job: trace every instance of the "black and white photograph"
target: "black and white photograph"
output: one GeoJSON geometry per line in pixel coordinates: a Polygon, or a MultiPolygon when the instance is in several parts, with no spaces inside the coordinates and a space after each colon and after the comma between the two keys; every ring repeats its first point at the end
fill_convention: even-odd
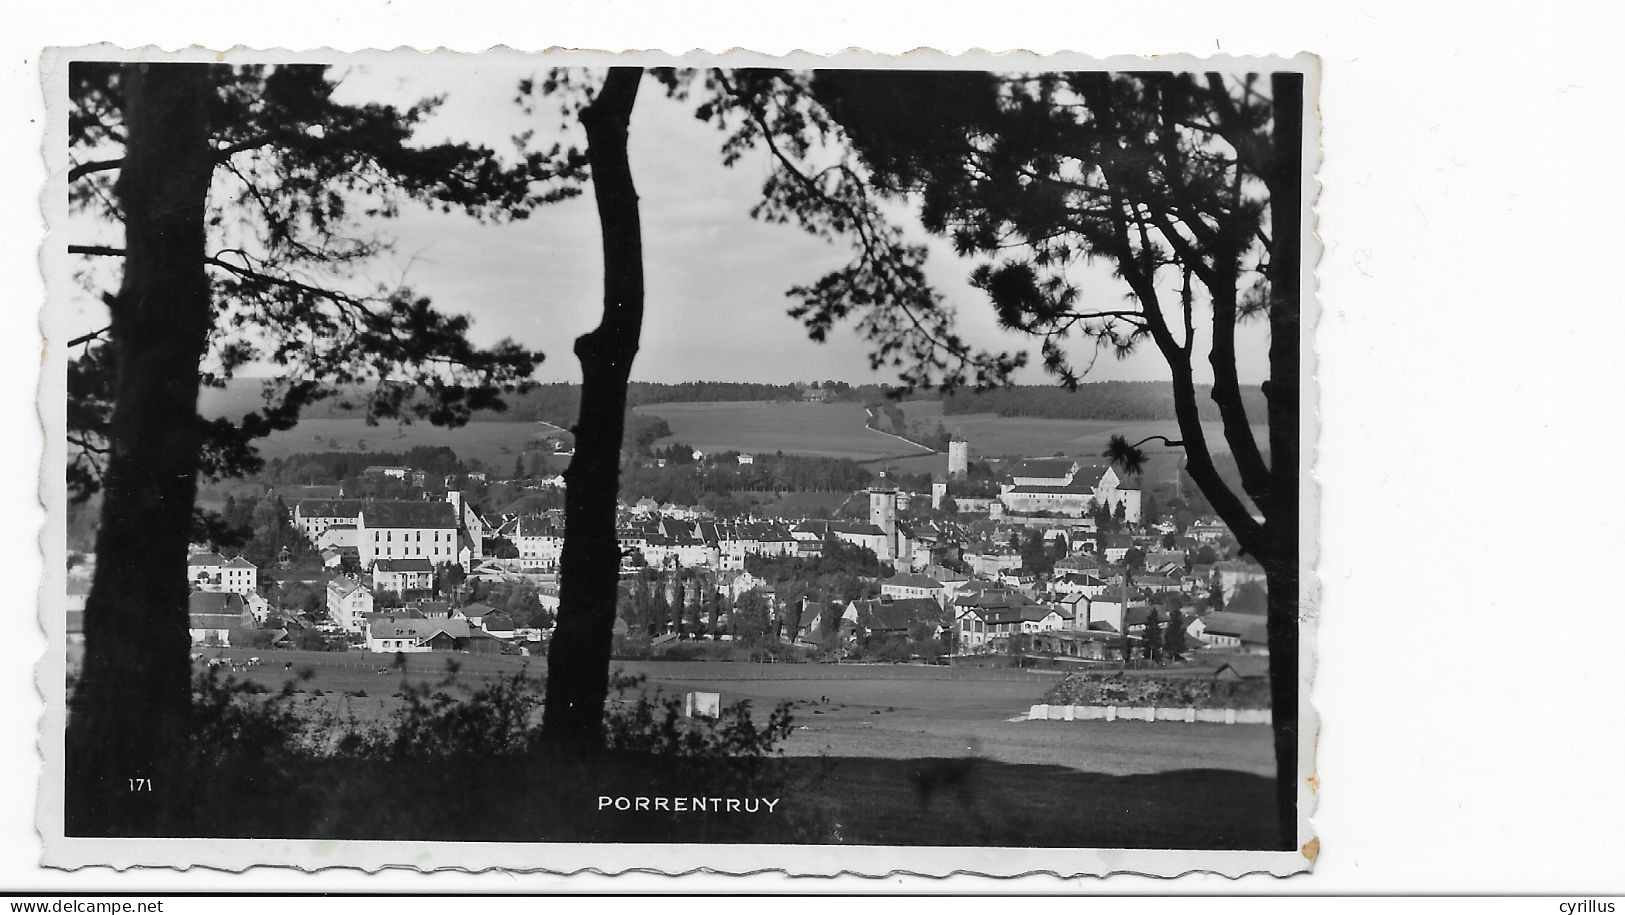
{"type": "Polygon", "coordinates": [[[408,864],[423,845],[460,866],[599,864],[750,861],[792,872],[977,871],[1294,873],[1313,867],[1314,718],[1304,699],[1313,669],[1314,448],[1312,199],[1317,71],[1313,57],[1120,61],[848,56],[801,67],[740,54],[678,58],[515,54],[124,54],[81,48],[54,62],[61,211],[46,248],[53,282],[46,326],[60,374],[55,512],[56,682],[41,740],[50,778],[40,806],[49,862],[228,866],[287,839],[281,863],[408,864]]]}

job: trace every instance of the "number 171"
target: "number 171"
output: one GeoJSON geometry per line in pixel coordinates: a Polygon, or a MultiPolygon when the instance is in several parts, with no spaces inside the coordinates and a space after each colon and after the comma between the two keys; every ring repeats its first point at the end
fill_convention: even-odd
{"type": "Polygon", "coordinates": [[[149,792],[153,790],[152,780],[149,778],[128,778],[129,790],[133,792],[140,791],[144,791],[149,792]]]}

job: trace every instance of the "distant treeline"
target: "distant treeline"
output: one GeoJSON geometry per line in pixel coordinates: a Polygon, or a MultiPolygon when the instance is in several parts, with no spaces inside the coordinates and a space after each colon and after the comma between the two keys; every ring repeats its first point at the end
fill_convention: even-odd
{"type": "MultiPolygon", "coordinates": [[[[821,396],[828,401],[859,402],[872,405],[886,401],[889,389],[882,385],[855,385],[833,381],[816,382],[812,385],[698,381],[672,384],[633,381],[628,388],[628,406],[632,407],[678,403],[800,401],[810,390],[824,392],[821,396]]],[[[542,384],[528,391],[506,397],[509,407],[505,412],[485,411],[474,414],[476,419],[488,421],[543,421],[566,427],[576,420],[580,402],[580,386],[572,383],[542,384]]]]}
{"type": "MultiPolygon", "coordinates": [[[[886,400],[890,388],[876,384],[856,385],[828,380],[806,384],[782,384],[702,381],[678,383],[631,382],[628,393],[628,407],[670,403],[724,402],[801,400],[812,390],[825,400],[879,404],[886,400]]],[[[479,421],[547,422],[567,428],[578,418],[581,388],[575,383],[540,384],[528,390],[505,395],[506,410],[477,410],[472,418],[479,421]]],[[[235,418],[263,406],[262,394],[265,379],[241,378],[228,382],[225,388],[207,388],[201,393],[200,412],[206,416],[235,418]]],[[[338,398],[313,405],[304,415],[308,417],[337,418],[359,416],[368,390],[358,387],[338,398]]]]}
{"type": "MultiPolygon", "coordinates": [[[[1138,382],[1111,381],[1081,384],[1075,392],[1053,385],[1020,385],[981,392],[957,392],[943,396],[944,415],[991,413],[1001,416],[1085,420],[1142,421],[1172,420],[1176,418],[1172,385],[1166,382],[1138,382]]],[[[1259,386],[1242,386],[1243,401],[1249,415],[1256,422],[1264,422],[1266,402],[1259,386]]],[[[1210,395],[1211,386],[1199,385],[1195,393],[1201,419],[1217,421],[1220,417],[1210,395]]]]}

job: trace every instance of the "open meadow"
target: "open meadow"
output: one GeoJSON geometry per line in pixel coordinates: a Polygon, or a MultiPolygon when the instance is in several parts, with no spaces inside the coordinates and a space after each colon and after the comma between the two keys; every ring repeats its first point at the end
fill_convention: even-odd
{"type": "MultiPolygon", "coordinates": [[[[717,691],[726,705],[748,699],[755,717],[784,701],[791,707],[793,729],[777,756],[742,770],[730,762],[620,754],[590,759],[541,753],[462,760],[503,791],[454,795],[404,808],[393,802],[406,784],[432,796],[446,777],[444,764],[408,760],[312,758],[293,770],[252,770],[251,777],[276,779],[283,795],[304,801],[248,805],[234,818],[211,818],[206,834],[332,838],[389,838],[406,829],[421,840],[821,843],[1068,847],[1259,848],[1271,845],[1273,818],[1271,735],[1267,726],[1129,722],[1024,721],[1021,714],[1042,697],[1058,675],[1006,669],[899,665],[758,664],[721,662],[617,661],[614,667],[647,678],[642,689],[675,698],[688,691],[717,691]],[[601,796],[765,796],[778,804],[771,817],[703,816],[605,811],[601,796]]],[[[388,655],[206,649],[204,657],[261,658],[261,665],[231,674],[277,691],[291,681],[296,706],[313,720],[383,726],[402,703],[393,694],[407,682],[438,684],[445,675],[447,655],[408,655],[404,675],[388,655]]],[[[435,686],[457,696],[501,675],[523,673],[539,682],[546,668],[541,658],[458,656],[458,686],[435,686]]]]}
{"type": "MultiPolygon", "coordinates": [[[[664,417],[674,434],[655,443],[658,447],[680,441],[706,452],[731,450],[847,458],[908,473],[945,473],[947,456],[866,427],[865,408],[854,403],[747,402],[662,403],[637,407],[637,412],[664,417]]],[[[290,430],[277,432],[255,443],[266,459],[301,453],[340,450],[402,451],[418,445],[451,447],[463,461],[476,459],[499,473],[512,466],[517,455],[540,444],[557,428],[545,423],[475,421],[455,430],[424,424],[367,426],[360,418],[305,418],[290,430]]],[[[901,404],[909,422],[964,431],[973,459],[1015,458],[1061,454],[1086,460],[1098,459],[1112,434],[1123,434],[1133,442],[1151,435],[1178,436],[1175,423],[1040,419],[979,414],[942,415],[940,401],[909,401],[901,404]]],[[[1170,483],[1177,473],[1181,451],[1147,445],[1152,484],[1170,483]]],[[[1203,424],[1210,439],[1224,451],[1218,423],[1203,424]]],[[[1255,435],[1264,441],[1264,428],[1255,426],[1255,435]]]]}
{"type": "MultiPolygon", "coordinates": [[[[1104,464],[1103,453],[1111,436],[1120,434],[1134,443],[1154,434],[1179,439],[1178,424],[1172,421],[1073,420],[1002,416],[990,413],[943,415],[941,401],[908,401],[901,404],[909,421],[933,424],[940,421],[946,429],[962,431],[968,443],[972,460],[1060,455],[1104,464]]],[[[1175,481],[1184,452],[1154,442],[1144,446],[1149,462],[1146,474],[1153,486],[1175,481]]],[[[889,462],[897,471],[913,473],[938,473],[946,471],[946,455],[932,455],[889,462]]],[[[1215,451],[1226,451],[1221,423],[1203,423],[1204,433],[1215,451]]],[[[1267,443],[1267,426],[1255,425],[1252,432],[1260,443],[1267,443]]]]}
{"type": "MultiPolygon", "coordinates": [[[[1180,722],[1058,722],[1017,720],[1060,678],[1058,673],[1005,669],[892,664],[760,664],[748,662],[625,660],[611,664],[625,674],[645,677],[644,692],[679,698],[688,691],[717,692],[725,705],[747,700],[758,715],[788,702],[796,728],[782,748],[791,757],[868,757],[872,758],[973,757],[1010,764],[1040,764],[1078,771],[1118,775],[1147,774],[1191,767],[1217,767],[1267,776],[1274,770],[1267,726],[1188,725],[1180,722]]],[[[393,667],[393,655],[205,648],[204,659],[261,657],[261,665],[232,674],[275,690],[292,680],[301,702],[368,722],[385,722],[402,704],[395,695],[404,683],[437,685],[446,678],[448,658],[457,664],[457,694],[519,672],[540,682],[547,668],[542,657],[408,654],[404,670],[393,667]]],[[[630,694],[611,701],[634,701],[630,694]]]]}
{"type": "Polygon", "coordinates": [[[544,422],[514,422],[474,421],[458,428],[445,428],[422,422],[407,424],[385,423],[370,427],[360,418],[302,418],[292,429],[276,432],[255,443],[267,460],[299,453],[339,451],[403,452],[415,446],[448,446],[465,462],[477,459],[488,469],[502,474],[513,466],[517,455],[528,448],[543,448],[541,442],[558,428],[544,422]]]}
{"type": "Polygon", "coordinates": [[[860,403],[734,402],[663,403],[636,407],[635,412],[664,418],[673,431],[672,436],[656,441],[658,447],[678,441],[708,452],[731,450],[753,453],[783,452],[789,454],[870,460],[890,455],[930,454],[927,448],[866,428],[867,413],[860,403]]]}

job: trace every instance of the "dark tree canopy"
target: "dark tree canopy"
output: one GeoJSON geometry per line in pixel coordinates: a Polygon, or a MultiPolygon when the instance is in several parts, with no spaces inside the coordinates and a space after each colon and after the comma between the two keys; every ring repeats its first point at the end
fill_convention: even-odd
{"type": "MultiPolygon", "coordinates": [[[[264,407],[233,420],[199,420],[204,438],[201,471],[216,478],[258,469],[253,439],[293,425],[303,407],[326,398],[353,399],[368,419],[420,419],[447,426],[466,422],[473,410],[502,408],[502,394],[526,382],[542,355],[509,340],[484,349],[468,342],[468,318],[444,313],[407,287],[367,276],[390,245],[376,227],[410,203],[485,220],[522,219],[540,205],[578,194],[585,162],[574,149],[521,150],[508,162],[488,148],[458,143],[418,145],[414,133],[443,101],[432,97],[407,108],[336,100],[338,85],[321,65],[241,66],[183,64],[208,70],[208,130],[214,165],[205,220],[214,319],[201,383],[219,388],[243,366],[270,365],[280,377],[264,389],[264,407]]],[[[70,205],[91,220],[69,251],[91,258],[123,258],[117,228],[123,217],[113,186],[125,159],[125,75],[119,64],[77,61],[70,66],[70,205]]],[[[78,351],[69,366],[70,487],[77,499],[96,491],[104,471],[115,359],[103,329],[71,341],[78,351]]],[[[95,290],[105,279],[89,269],[83,279],[95,290]]]]}
{"type": "MultiPolygon", "coordinates": [[[[976,352],[954,332],[954,314],[925,282],[923,246],[911,244],[886,215],[903,208],[917,212],[922,226],[977,262],[970,274],[1004,328],[1030,336],[1047,373],[1072,389],[1102,352],[1119,358],[1150,344],[1168,365],[1180,438],[1115,439],[1105,456],[1131,474],[1145,464],[1144,444],[1159,439],[1186,452],[1185,469],[1246,552],[1264,564],[1270,580],[1270,641],[1282,847],[1296,846],[1296,785],[1300,248],[1304,80],[1301,74],[1058,72],[1024,74],[827,70],[806,74],[760,71],[706,74],[698,116],[732,130],[722,149],[729,162],[746,146],[765,145],[775,160],[755,215],[850,243],[856,257],[847,267],[791,291],[793,313],[821,340],[837,322],[850,321],[872,342],[874,366],[895,365],[907,387],[1006,384],[1028,355],[976,352]],[[1254,316],[1268,322],[1271,337],[1263,414],[1244,395],[1237,358],[1237,327],[1254,316]],[[1218,409],[1222,442],[1210,442],[1202,424],[1198,359],[1205,359],[1213,379],[1207,395],[1218,409]],[[1120,293],[1097,299],[1084,274],[1108,269],[1120,293]],[[1236,460],[1239,488],[1221,476],[1214,457],[1227,451],[1236,460]],[[1251,422],[1267,418],[1268,442],[1257,441],[1251,422]]],[[[671,91],[680,95],[695,83],[676,76],[671,91]]]]}

